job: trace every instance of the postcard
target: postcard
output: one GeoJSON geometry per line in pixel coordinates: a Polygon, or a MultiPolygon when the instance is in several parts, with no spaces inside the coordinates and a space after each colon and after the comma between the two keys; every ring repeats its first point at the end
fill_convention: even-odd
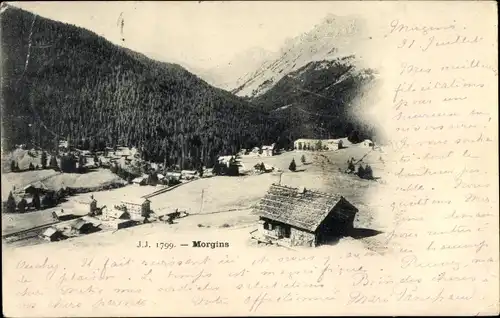
{"type": "Polygon", "coordinates": [[[86,317],[344,315],[491,315],[499,313],[498,96],[498,24],[496,3],[487,1],[372,1],[73,2],[9,2],[1,4],[2,106],[2,260],[3,315],[7,317],[86,317]]]}

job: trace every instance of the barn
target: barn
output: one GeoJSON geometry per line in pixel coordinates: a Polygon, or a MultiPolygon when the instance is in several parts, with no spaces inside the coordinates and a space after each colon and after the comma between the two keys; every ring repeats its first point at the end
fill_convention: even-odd
{"type": "Polygon", "coordinates": [[[259,235],[268,241],[287,246],[308,246],[313,247],[327,243],[331,240],[345,235],[353,226],[354,219],[358,209],[350,203],[342,196],[337,194],[333,195],[301,188],[295,188],[273,184],[265,195],[257,205],[253,213],[259,216],[259,235]]]}

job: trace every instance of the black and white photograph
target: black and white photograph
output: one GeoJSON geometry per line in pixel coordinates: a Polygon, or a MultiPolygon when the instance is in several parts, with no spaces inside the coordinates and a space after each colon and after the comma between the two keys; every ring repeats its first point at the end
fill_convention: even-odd
{"type": "Polygon", "coordinates": [[[496,16],[494,2],[458,2],[453,10],[447,2],[254,1],[202,1],[22,2],[1,3],[2,245],[10,302],[3,315],[19,317],[241,315],[380,315],[431,314],[498,314],[498,179],[497,64],[496,16]]]}

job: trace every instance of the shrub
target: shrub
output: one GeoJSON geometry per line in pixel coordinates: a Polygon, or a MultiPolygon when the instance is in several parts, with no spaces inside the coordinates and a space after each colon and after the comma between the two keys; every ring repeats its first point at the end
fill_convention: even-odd
{"type": "Polygon", "coordinates": [[[306,162],[306,160],[305,155],[302,155],[301,160],[302,164],[305,164],[306,162]]]}
{"type": "Polygon", "coordinates": [[[296,164],[294,159],[293,158],[289,166],[289,170],[295,172],[296,170],[296,164]]]}

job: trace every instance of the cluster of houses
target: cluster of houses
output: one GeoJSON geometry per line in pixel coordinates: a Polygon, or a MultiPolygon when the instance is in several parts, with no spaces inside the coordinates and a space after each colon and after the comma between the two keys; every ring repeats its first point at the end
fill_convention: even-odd
{"type": "Polygon", "coordinates": [[[117,230],[149,222],[149,219],[152,213],[151,207],[151,203],[149,199],[133,199],[122,201],[120,205],[109,208],[105,207],[97,208],[97,201],[92,197],[88,204],[88,215],[69,222],[61,223],[56,226],[49,227],[42,233],[42,237],[48,241],[58,241],[69,237],[73,237],[93,233],[99,231],[104,227],[111,230],[117,230]]]}

